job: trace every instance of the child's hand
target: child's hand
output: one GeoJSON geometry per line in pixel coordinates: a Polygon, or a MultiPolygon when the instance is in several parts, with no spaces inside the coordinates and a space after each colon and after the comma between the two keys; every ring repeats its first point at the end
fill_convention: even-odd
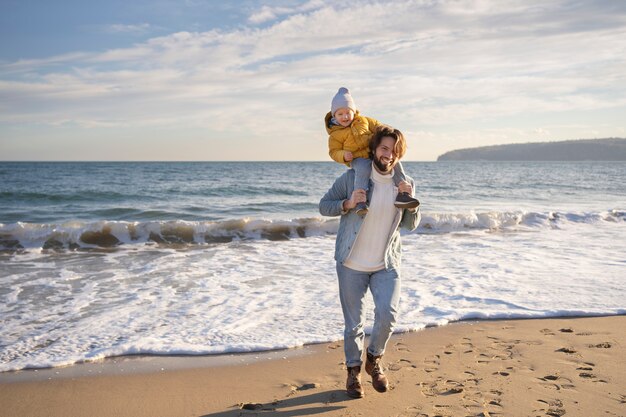
{"type": "Polygon", "coordinates": [[[344,151],[344,160],[347,162],[349,162],[353,160],[353,155],[352,153],[348,151],[344,151]]]}

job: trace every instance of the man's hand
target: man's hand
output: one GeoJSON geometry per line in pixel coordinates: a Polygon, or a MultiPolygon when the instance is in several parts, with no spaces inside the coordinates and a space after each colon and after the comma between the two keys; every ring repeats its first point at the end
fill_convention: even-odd
{"type": "MultiPolygon", "coordinates": [[[[413,196],[413,191],[412,187],[410,183],[405,181],[402,181],[398,186],[398,191],[401,193],[407,193],[411,196],[413,196]]],[[[415,213],[417,209],[415,208],[411,208],[413,209],[405,209],[411,213],[415,213]]]]}
{"type": "Polygon", "coordinates": [[[346,200],[344,200],[343,205],[343,207],[344,211],[348,211],[354,208],[359,203],[366,202],[366,194],[365,190],[361,189],[356,189],[358,190],[354,190],[352,194],[350,199],[346,200]]]}
{"type": "Polygon", "coordinates": [[[398,191],[401,193],[407,193],[411,196],[413,196],[413,191],[412,187],[410,183],[406,181],[403,181],[399,183],[398,187],[398,191]]]}
{"type": "Polygon", "coordinates": [[[349,151],[344,151],[344,161],[349,162],[353,160],[353,154],[349,151]]]}

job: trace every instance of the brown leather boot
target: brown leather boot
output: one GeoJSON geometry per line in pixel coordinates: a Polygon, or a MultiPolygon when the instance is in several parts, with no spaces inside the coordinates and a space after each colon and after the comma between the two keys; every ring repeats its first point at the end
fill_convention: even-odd
{"type": "Polygon", "coordinates": [[[372,377],[372,384],[375,390],[382,393],[387,391],[388,387],[388,381],[386,377],[383,372],[381,364],[382,355],[378,356],[374,356],[368,352],[367,355],[367,359],[365,367],[366,372],[372,377]]]}
{"type": "Polygon", "coordinates": [[[352,398],[362,398],[364,395],[364,391],[361,383],[361,379],[360,374],[361,368],[359,365],[354,367],[348,367],[347,370],[348,375],[347,378],[346,387],[347,395],[352,398]]]}

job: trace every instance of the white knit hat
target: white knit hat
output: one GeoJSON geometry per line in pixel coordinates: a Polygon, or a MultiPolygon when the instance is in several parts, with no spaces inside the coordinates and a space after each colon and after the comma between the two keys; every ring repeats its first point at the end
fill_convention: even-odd
{"type": "Polygon", "coordinates": [[[331,113],[334,117],[335,112],[341,108],[348,108],[356,112],[356,107],[353,99],[348,89],[344,87],[341,87],[333,98],[331,104],[331,113]]]}

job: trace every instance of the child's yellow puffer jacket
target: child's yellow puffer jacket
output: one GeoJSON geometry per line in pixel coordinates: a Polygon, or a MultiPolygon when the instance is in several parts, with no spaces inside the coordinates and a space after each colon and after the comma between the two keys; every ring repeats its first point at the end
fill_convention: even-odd
{"type": "Polygon", "coordinates": [[[356,111],[354,119],[349,127],[345,127],[338,125],[331,124],[332,116],[330,112],[325,116],[325,124],[329,137],[328,145],[330,157],[337,162],[350,166],[350,164],[344,160],[344,152],[348,151],[352,153],[354,158],[368,158],[369,153],[368,148],[369,140],[377,128],[381,123],[374,119],[360,115],[359,111],[356,111]]]}

